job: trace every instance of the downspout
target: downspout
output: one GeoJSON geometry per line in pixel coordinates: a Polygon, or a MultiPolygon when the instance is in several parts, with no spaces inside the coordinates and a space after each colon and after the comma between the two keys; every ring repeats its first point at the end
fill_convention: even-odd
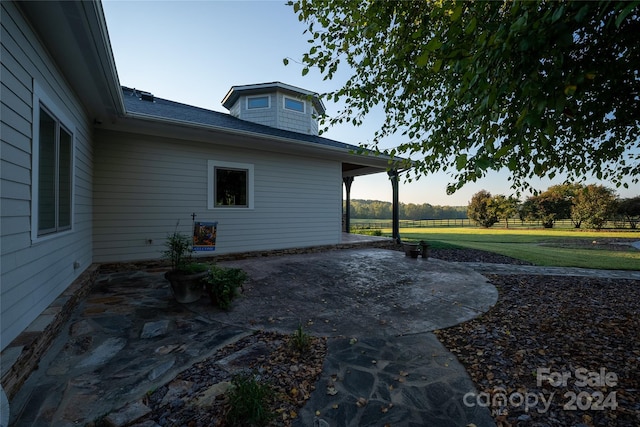
{"type": "Polygon", "coordinates": [[[399,231],[399,173],[397,169],[393,169],[388,171],[389,178],[391,181],[393,193],[392,194],[392,237],[395,242],[399,244],[401,243],[401,239],[399,231]]]}
{"type": "Polygon", "coordinates": [[[351,186],[354,180],[353,176],[349,177],[343,177],[343,181],[345,186],[346,192],[346,206],[345,208],[346,212],[344,212],[345,216],[345,232],[350,234],[350,196],[351,186]]]}

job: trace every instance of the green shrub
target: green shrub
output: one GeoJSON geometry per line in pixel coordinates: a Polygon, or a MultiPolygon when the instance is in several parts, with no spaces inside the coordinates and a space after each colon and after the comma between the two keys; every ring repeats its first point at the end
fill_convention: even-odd
{"type": "Polygon", "coordinates": [[[263,426],[269,423],[273,419],[275,415],[269,407],[269,403],[273,399],[274,393],[269,384],[261,383],[255,375],[246,373],[242,373],[233,377],[229,390],[226,394],[228,399],[229,409],[226,415],[226,420],[229,425],[236,426],[263,426]]]}
{"type": "Polygon", "coordinates": [[[188,258],[190,245],[190,239],[186,235],[176,232],[168,236],[165,245],[166,249],[163,253],[163,257],[170,261],[172,270],[176,271],[180,271],[183,269],[188,258]]]}
{"type": "Polygon", "coordinates": [[[305,333],[301,323],[291,336],[291,340],[290,343],[293,350],[296,350],[302,353],[309,349],[311,343],[311,339],[309,335],[305,333]]]}
{"type": "Polygon", "coordinates": [[[248,276],[242,269],[213,266],[211,266],[206,282],[206,287],[213,304],[225,310],[229,308],[233,299],[238,295],[238,289],[242,287],[243,283],[247,280],[248,276]]]}

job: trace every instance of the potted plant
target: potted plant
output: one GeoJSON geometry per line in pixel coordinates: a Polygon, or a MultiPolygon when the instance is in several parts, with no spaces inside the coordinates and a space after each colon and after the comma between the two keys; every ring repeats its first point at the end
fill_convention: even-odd
{"type": "Polygon", "coordinates": [[[420,253],[420,245],[416,243],[412,242],[403,242],[403,249],[405,253],[405,256],[409,256],[414,259],[417,258],[420,253]]]}
{"type": "Polygon", "coordinates": [[[209,271],[205,283],[210,298],[213,305],[217,306],[225,310],[229,308],[232,301],[238,294],[238,288],[243,289],[243,283],[247,280],[248,276],[244,270],[237,268],[221,267],[213,265],[209,271]]]}
{"type": "Polygon", "coordinates": [[[174,296],[179,303],[190,303],[200,299],[203,289],[204,279],[207,275],[209,267],[207,264],[194,262],[190,255],[190,239],[186,236],[177,232],[175,232],[167,238],[165,245],[166,249],[162,256],[170,261],[171,265],[171,270],[165,273],[165,278],[170,282],[172,291],[174,296]]]}

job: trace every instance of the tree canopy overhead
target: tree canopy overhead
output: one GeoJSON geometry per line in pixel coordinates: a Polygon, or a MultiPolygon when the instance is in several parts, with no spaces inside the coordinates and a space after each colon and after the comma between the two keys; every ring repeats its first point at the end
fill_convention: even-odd
{"type": "Polygon", "coordinates": [[[385,151],[392,156],[410,156],[416,161],[413,171],[416,177],[443,170],[450,173],[454,179],[447,189],[450,193],[492,170],[509,169],[513,188],[527,188],[532,177],[551,177],[562,172],[575,181],[589,173],[620,186],[630,176],[635,183],[640,175],[640,1],[625,2],[531,1],[413,1],[298,0],[290,2],[299,19],[308,25],[310,48],[302,57],[303,75],[314,67],[327,79],[333,78],[338,69],[347,66],[353,74],[343,86],[322,96],[344,104],[336,116],[324,118],[324,127],[348,121],[358,126],[373,108],[382,108],[386,115],[369,148],[382,151],[380,143],[390,134],[402,134],[404,139],[396,148],[385,151]]]}

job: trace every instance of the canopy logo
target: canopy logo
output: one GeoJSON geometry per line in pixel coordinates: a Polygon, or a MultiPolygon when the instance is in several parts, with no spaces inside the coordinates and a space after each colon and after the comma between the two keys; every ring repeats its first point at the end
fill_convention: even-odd
{"type": "MultiPolygon", "coordinates": [[[[548,385],[554,388],[571,388],[562,395],[560,404],[564,410],[572,411],[578,410],[614,410],[618,407],[616,391],[605,393],[607,387],[615,387],[619,382],[616,372],[608,372],[605,368],[601,368],[597,371],[590,371],[585,368],[578,368],[573,371],[552,372],[549,368],[536,368],[536,386],[541,387],[548,385]],[[586,390],[575,392],[580,388],[587,388],[586,390]],[[595,392],[592,388],[598,388],[595,392]]],[[[495,387],[492,391],[477,393],[473,391],[465,394],[463,398],[464,405],[468,407],[480,406],[490,408],[493,416],[505,415],[509,408],[523,408],[526,413],[532,410],[542,413],[547,413],[555,398],[561,396],[556,391],[531,391],[521,388],[514,392],[508,393],[504,387],[495,387]]]]}

